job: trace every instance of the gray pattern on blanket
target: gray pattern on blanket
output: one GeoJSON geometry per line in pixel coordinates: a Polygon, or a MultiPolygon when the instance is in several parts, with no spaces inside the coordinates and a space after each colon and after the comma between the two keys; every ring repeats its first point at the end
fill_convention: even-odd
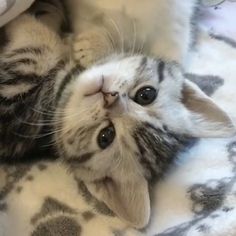
{"type": "MultiPolygon", "coordinates": [[[[14,190],[19,193],[22,189],[22,187],[18,186],[19,187],[15,187],[19,180],[25,177],[30,169],[30,166],[28,165],[13,166],[7,165],[3,165],[0,169],[0,211],[6,211],[7,209],[7,204],[5,201],[9,193],[13,191],[14,190]]],[[[30,176],[26,177],[29,179],[32,177],[30,176]]]]}
{"type": "Polygon", "coordinates": [[[228,197],[234,197],[236,200],[236,141],[230,142],[227,147],[228,159],[232,166],[232,175],[221,179],[212,179],[204,183],[196,184],[190,187],[188,192],[190,198],[192,202],[192,212],[195,214],[192,220],[169,229],[162,233],[155,236],[191,236],[194,231],[195,235],[201,235],[202,232],[204,235],[211,232],[211,222],[215,219],[219,217],[224,218],[224,215],[236,210],[234,205],[228,205],[227,201],[226,201],[228,197]],[[200,234],[195,234],[198,232],[200,234]]]}
{"type": "MultiPolygon", "coordinates": [[[[65,203],[61,202],[54,198],[50,197],[46,197],[41,208],[40,212],[36,213],[31,220],[31,222],[35,227],[32,233],[32,236],[55,236],[62,235],[77,236],[81,235],[82,227],[84,225],[95,218],[96,214],[92,211],[85,211],[80,213],[78,210],[72,208],[65,203]],[[80,226],[78,219],[81,219],[82,224],[80,226]]],[[[86,186],[79,180],[78,185],[79,189],[83,188],[83,193],[82,194],[88,203],[93,202],[96,208],[95,211],[97,210],[102,214],[106,214],[111,216],[110,210],[104,205],[98,201],[86,190],[86,186]]]]}

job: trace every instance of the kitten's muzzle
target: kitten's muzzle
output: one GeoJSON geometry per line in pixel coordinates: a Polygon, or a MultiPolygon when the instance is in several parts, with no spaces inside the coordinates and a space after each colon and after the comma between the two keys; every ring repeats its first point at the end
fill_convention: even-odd
{"type": "Polygon", "coordinates": [[[117,92],[104,92],[102,91],[103,96],[104,100],[104,108],[109,108],[113,106],[119,99],[119,93],[117,92]]]}
{"type": "Polygon", "coordinates": [[[98,81],[100,82],[96,84],[90,88],[84,96],[86,97],[91,96],[98,94],[102,94],[103,99],[104,103],[103,107],[106,109],[111,108],[119,99],[119,93],[115,91],[104,91],[104,84],[105,80],[103,76],[101,80],[98,81]]]}
{"type": "Polygon", "coordinates": [[[93,96],[99,94],[101,94],[103,98],[104,103],[103,107],[106,109],[111,108],[119,99],[119,93],[117,92],[105,92],[101,89],[103,88],[99,88],[98,90],[90,93],[85,94],[85,97],[88,97],[93,96]]]}

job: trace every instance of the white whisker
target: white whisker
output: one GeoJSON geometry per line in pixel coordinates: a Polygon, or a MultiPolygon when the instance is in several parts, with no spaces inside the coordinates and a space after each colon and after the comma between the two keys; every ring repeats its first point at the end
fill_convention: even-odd
{"type": "Polygon", "coordinates": [[[111,17],[110,20],[114,28],[118,34],[119,37],[121,41],[120,49],[123,54],[125,50],[125,45],[123,44],[125,44],[124,40],[124,36],[121,32],[118,25],[116,23],[111,17]]]}
{"type": "Polygon", "coordinates": [[[137,31],[136,24],[135,20],[132,20],[133,26],[133,49],[132,47],[131,55],[134,55],[137,42],[136,43],[137,39],[137,31]]]}

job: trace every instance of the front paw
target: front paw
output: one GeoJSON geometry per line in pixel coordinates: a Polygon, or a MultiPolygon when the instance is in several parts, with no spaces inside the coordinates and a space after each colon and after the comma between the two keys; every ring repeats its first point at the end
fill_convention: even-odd
{"type": "Polygon", "coordinates": [[[107,55],[112,52],[112,46],[108,38],[104,34],[97,32],[89,32],[87,33],[83,33],[77,36],[74,41],[73,48],[73,54],[75,61],[83,67],[86,68],[105,57],[107,55]]]}

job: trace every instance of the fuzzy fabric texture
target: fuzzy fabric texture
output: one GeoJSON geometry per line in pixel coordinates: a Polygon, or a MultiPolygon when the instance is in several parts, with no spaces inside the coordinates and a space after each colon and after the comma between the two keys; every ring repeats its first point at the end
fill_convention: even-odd
{"type": "MultiPolygon", "coordinates": [[[[77,236],[91,236],[95,235],[108,236],[219,236],[236,236],[236,137],[226,139],[201,139],[188,151],[180,155],[176,164],[164,178],[152,188],[152,215],[149,225],[141,231],[129,228],[122,222],[101,202],[95,199],[81,181],[69,173],[66,167],[56,162],[43,161],[34,163],[22,163],[15,166],[0,166],[0,236],[7,236],[19,235],[24,236],[56,236],[60,235],[77,236]]],[[[187,77],[205,84],[206,90],[221,107],[227,111],[236,123],[235,95],[236,87],[235,75],[236,71],[236,45],[232,39],[202,31],[191,53],[186,67],[187,77]]]]}
{"type": "Polygon", "coordinates": [[[7,23],[8,22],[13,19],[28,8],[33,2],[35,0],[0,0],[0,27],[7,23]]]}
{"type": "Polygon", "coordinates": [[[235,29],[236,15],[235,13],[236,9],[236,1],[234,0],[229,1],[229,0],[225,1],[219,0],[218,1],[210,0],[207,1],[201,0],[208,6],[202,9],[201,18],[201,25],[207,29],[210,30],[211,33],[218,34],[228,37],[232,38],[232,39],[236,40],[236,27],[235,29]]]}

